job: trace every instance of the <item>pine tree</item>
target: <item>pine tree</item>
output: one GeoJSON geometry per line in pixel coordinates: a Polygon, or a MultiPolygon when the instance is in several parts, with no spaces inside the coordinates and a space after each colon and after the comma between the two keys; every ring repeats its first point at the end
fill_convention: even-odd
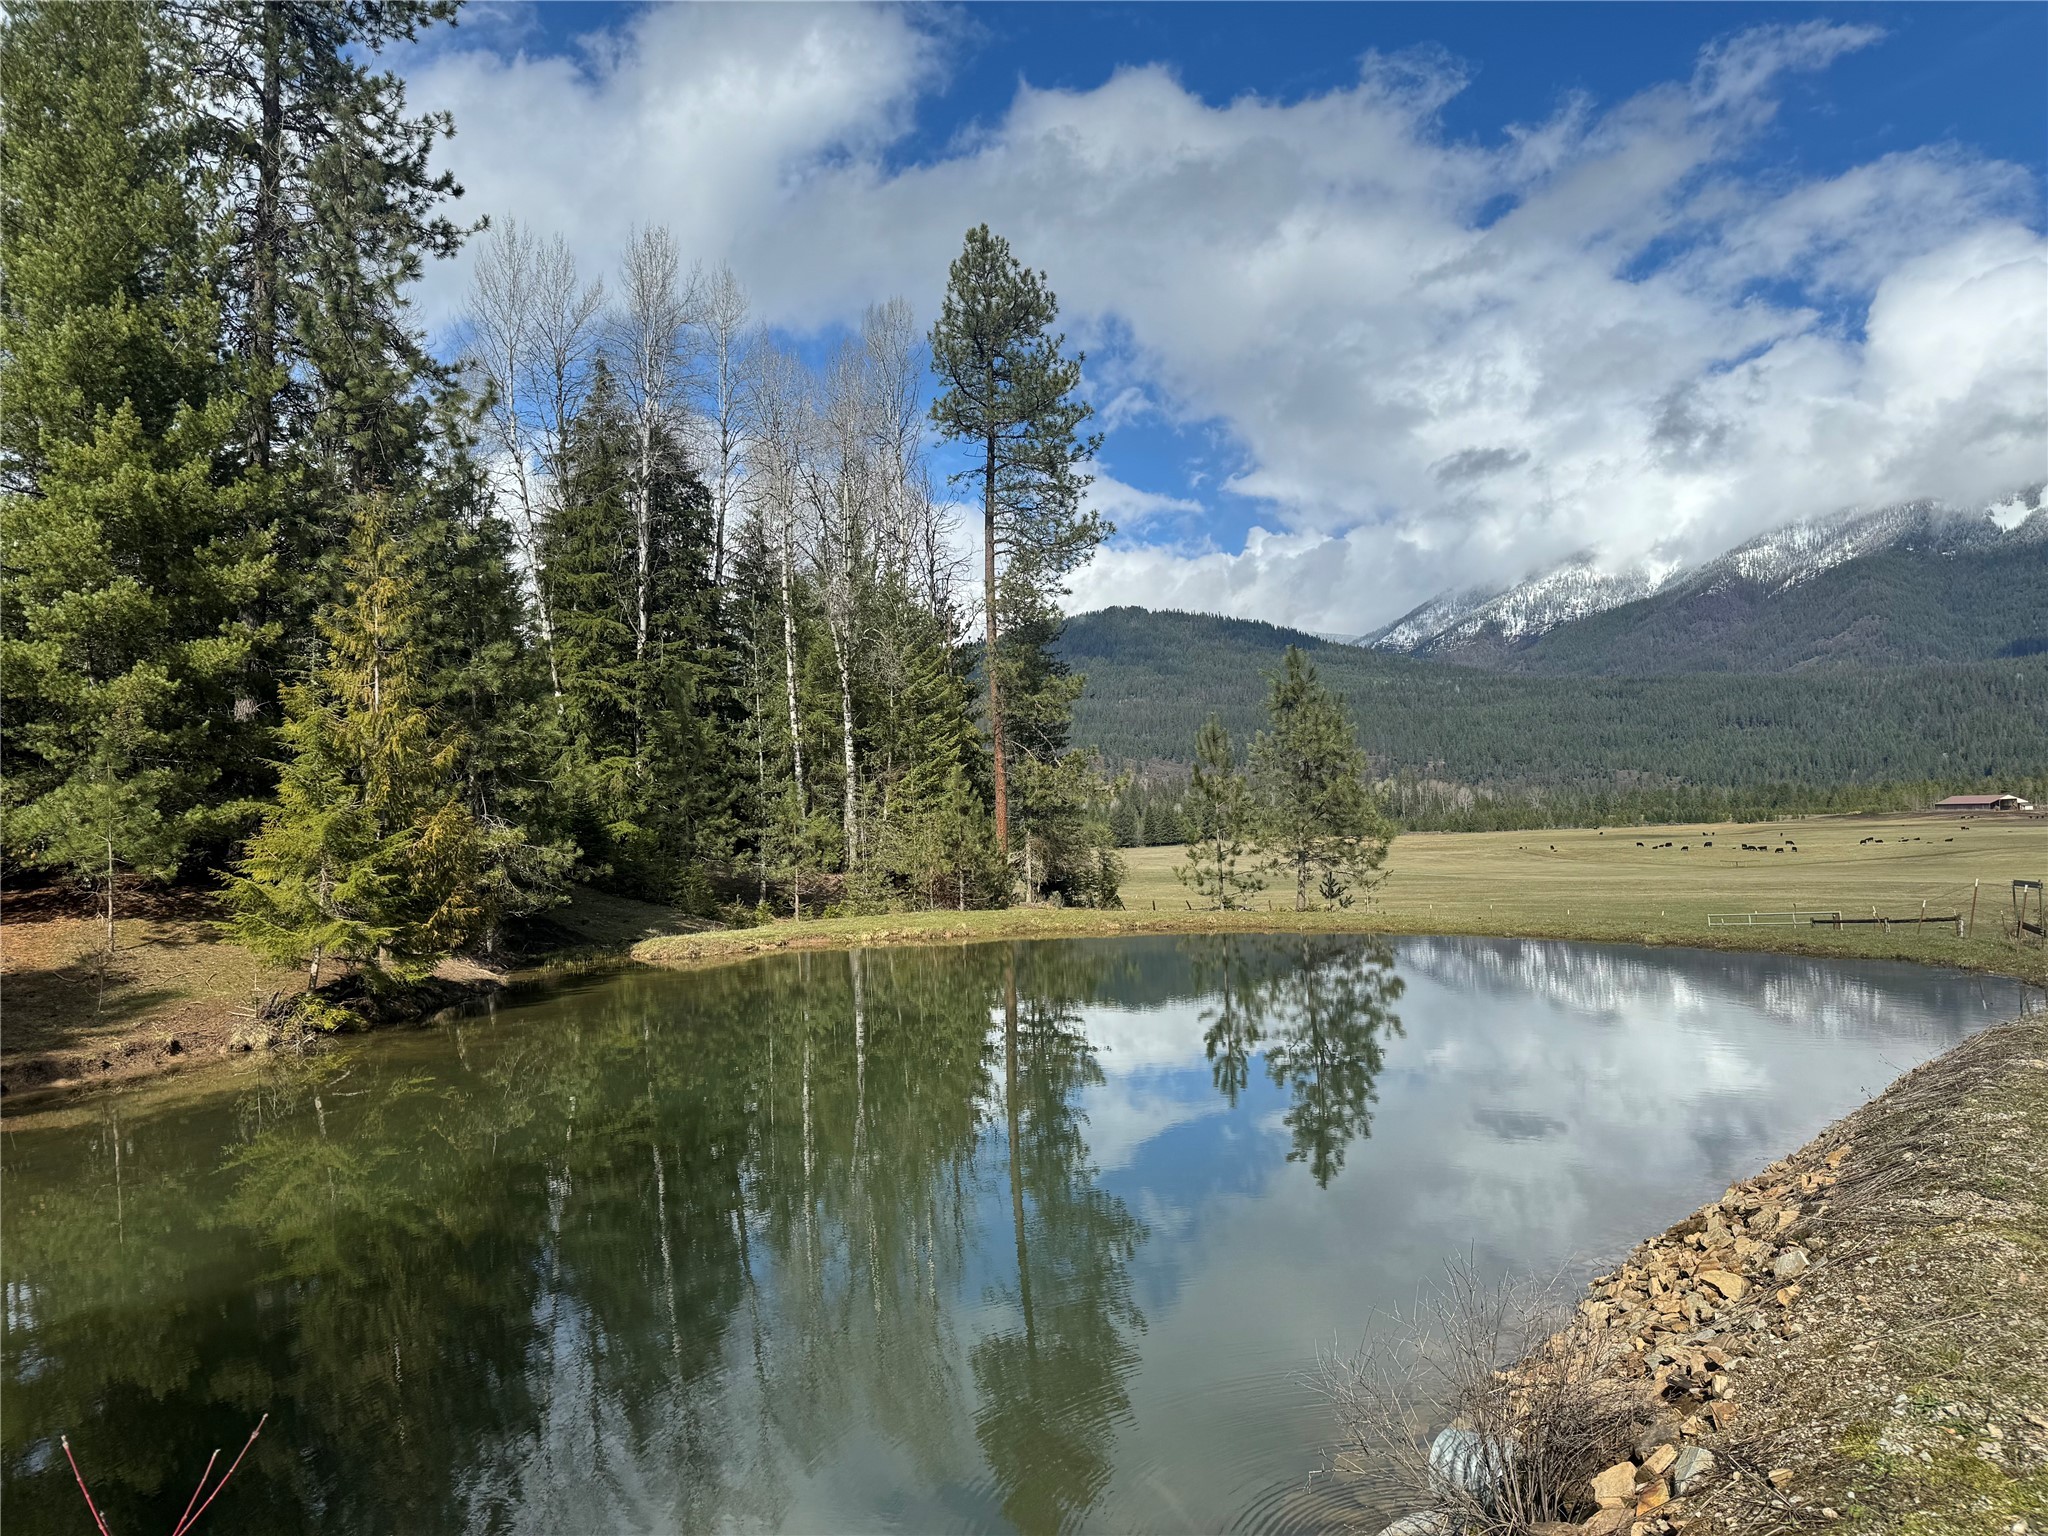
{"type": "Polygon", "coordinates": [[[1267,855],[1268,871],[1294,884],[1296,911],[1307,909],[1312,891],[1331,904],[1346,906],[1378,881],[1392,835],[1366,781],[1367,760],[1341,701],[1328,692],[1302,650],[1289,646],[1279,673],[1272,677],[1268,706],[1269,728],[1256,737],[1251,752],[1252,783],[1259,802],[1259,840],[1267,855]]]}
{"type": "Polygon", "coordinates": [[[1023,266],[985,224],[968,231],[962,254],[953,262],[940,316],[931,331],[932,367],[945,389],[931,409],[941,435],[967,445],[976,461],[953,480],[978,484],[983,508],[984,652],[993,761],[994,824],[998,844],[1009,847],[1009,707],[1004,695],[1004,644],[999,609],[1007,600],[1031,612],[1054,608],[1067,578],[1113,530],[1080,502],[1090,478],[1079,469],[1099,447],[1100,435],[1081,435],[1092,408],[1072,397],[1080,381],[1081,359],[1063,357],[1064,337],[1049,333],[1059,307],[1043,276],[1023,266]]]}
{"type": "Polygon", "coordinates": [[[227,801],[224,771],[257,748],[251,725],[232,714],[232,683],[249,645],[233,618],[268,572],[259,550],[240,532],[246,484],[224,448],[240,408],[213,348],[219,316],[206,277],[210,251],[188,176],[189,132],[159,59],[158,12],[146,6],[13,6],[0,26],[0,68],[9,94],[0,151],[0,397],[0,543],[7,551],[0,615],[0,703],[8,723],[8,767],[0,797],[8,859],[76,871],[99,889],[111,934],[116,869],[171,873],[192,841],[221,838],[243,808],[227,801]]]}
{"type": "Polygon", "coordinates": [[[1250,852],[1257,811],[1246,779],[1237,765],[1229,737],[1219,718],[1212,713],[1198,735],[1191,791],[1197,833],[1187,844],[1188,864],[1177,868],[1176,877],[1224,911],[1238,907],[1242,896],[1260,887],[1258,874],[1239,870],[1239,862],[1250,852]]]}
{"type": "Polygon", "coordinates": [[[374,496],[358,504],[344,566],[342,598],[321,620],[325,654],[310,683],[290,690],[278,806],[264,818],[230,886],[232,936],[283,964],[306,964],[314,987],[328,957],[353,961],[373,974],[419,975],[467,940],[479,927],[477,825],[452,783],[463,743],[435,723],[417,701],[421,583],[394,531],[389,499],[374,496]]]}

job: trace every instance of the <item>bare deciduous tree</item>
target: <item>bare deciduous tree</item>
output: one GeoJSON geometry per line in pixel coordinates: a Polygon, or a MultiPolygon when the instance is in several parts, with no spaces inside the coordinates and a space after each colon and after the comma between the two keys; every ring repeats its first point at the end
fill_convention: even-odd
{"type": "Polygon", "coordinates": [[[562,692],[556,653],[553,614],[538,550],[556,492],[567,431],[586,393],[604,299],[602,282],[582,283],[573,256],[559,235],[543,240],[510,219],[480,244],[466,324],[465,369],[480,387],[485,403],[483,436],[491,452],[490,474],[494,489],[509,506],[522,557],[534,589],[536,615],[558,708],[562,692]]]}
{"type": "Polygon", "coordinates": [[[784,641],[786,699],[795,792],[800,816],[807,808],[796,671],[796,637],[793,563],[797,513],[806,453],[808,403],[802,365],[763,331],[755,336],[746,354],[745,383],[748,415],[752,428],[750,455],[756,471],[748,485],[750,508],[776,561],[784,641]]]}
{"type": "Polygon", "coordinates": [[[645,653],[650,627],[652,496],[657,445],[662,429],[680,426],[687,378],[686,336],[700,309],[697,273],[684,277],[675,240],[665,225],[635,229],[621,261],[618,308],[611,325],[614,366],[634,419],[636,456],[633,495],[636,552],[633,621],[636,657],[645,653]]]}
{"type": "Polygon", "coordinates": [[[715,587],[723,588],[729,518],[741,495],[747,467],[746,449],[749,427],[746,370],[746,329],[750,306],[746,292],[727,264],[719,263],[704,280],[695,314],[701,408],[697,419],[698,457],[711,493],[714,517],[712,576],[715,587]]]}

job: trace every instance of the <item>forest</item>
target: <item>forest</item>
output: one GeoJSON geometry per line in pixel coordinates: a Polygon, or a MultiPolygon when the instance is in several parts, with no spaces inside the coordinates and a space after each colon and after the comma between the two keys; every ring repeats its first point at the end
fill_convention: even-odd
{"type": "Polygon", "coordinates": [[[1253,621],[1116,607],[1073,617],[1060,638],[1059,652],[1090,681],[1076,708],[1075,734],[1134,779],[1112,808],[1113,826],[1134,845],[1183,842],[1186,789],[1197,733],[1212,711],[1233,736],[1246,737],[1261,719],[1267,681],[1291,646],[1311,656],[1330,690],[1347,700],[1388,811],[1401,826],[1416,830],[1491,830],[1618,821],[1706,820],[1916,807],[1993,782],[2034,798],[2045,787],[2040,743],[2048,738],[2048,657],[2026,656],[1998,662],[1770,675],[1692,674],[1658,677],[1531,677],[1392,656],[1253,621]]]}
{"type": "Polygon", "coordinates": [[[461,217],[459,188],[434,162],[452,121],[412,111],[380,56],[454,20],[454,0],[349,6],[157,0],[128,6],[10,6],[0,39],[9,97],[0,161],[5,602],[0,649],[8,734],[1,830],[9,878],[76,878],[98,893],[111,942],[118,889],[138,878],[222,883],[237,940],[321,979],[323,962],[354,961],[402,977],[459,948],[496,952],[512,926],[583,882],[729,921],[906,906],[1116,901],[1106,778],[1067,738],[1078,679],[1052,651],[1067,577],[1111,531],[1083,506],[1094,439],[1048,285],[984,227],[971,231],[927,326],[905,298],[879,295],[857,326],[803,354],[752,320],[740,276],[693,260],[666,227],[638,228],[612,272],[583,271],[560,233],[461,217]],[[407,296],[424,267],[468,249],[473,282],[455,344],[428,341],[407,296]],[[950,517],[968,507],[983,559],[967,571],[950,517]],[[946,442],[967,467],[947,481],[932,466],[946,442]]]}

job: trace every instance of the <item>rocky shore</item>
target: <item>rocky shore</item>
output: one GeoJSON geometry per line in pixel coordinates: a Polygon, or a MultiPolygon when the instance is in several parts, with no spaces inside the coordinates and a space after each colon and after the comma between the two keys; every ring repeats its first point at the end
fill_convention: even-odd
{"type": "Polygon", "coordinates": [[[1588,1286],[1575,1328],[1594,1333],[1594,1358],[1612,1386],[1647,1399],[1653,1421],[1628,1456],[1611,1462],[1577,1492],[1584,1519],[1532,1528],[1543,1536],[1664,1536],[1675,1531],[1760,1533],[1823,1528],[1920,1536],[2024,1536],[2048,1531],[2048,1013],[2034,1013],[1985,1031],[1921,1068],[1793,1154],[1643,1244],[1588,1286]]]}

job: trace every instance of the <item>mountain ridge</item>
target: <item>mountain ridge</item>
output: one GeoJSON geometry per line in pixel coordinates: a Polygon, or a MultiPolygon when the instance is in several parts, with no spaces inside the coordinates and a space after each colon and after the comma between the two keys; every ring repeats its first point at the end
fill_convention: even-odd
{"type": "Polygon", "coordinates": [[[1445,593],[1354,642],[1374,649],[1495,670],[1590,674],[1752,670],[1772,672],[1854,661],[1878,665],[1986,658],[2048,647],[2048,516],[2038,486],[1996,508],[1967,513],[1929,500],[1806,520],[1756,537],[1699,566],[1663,572],[1649,566],[1611,574],[1583,555],[1499,593],[1445,593]],[[1744,638],[1744,626],[1771,630],[1779,638],[1769,647],[1744,638]],[[1914,614],[1924,621],[1925,636],[1904,632],[1914,614]],[[1915,597],[1916,584],[1942,597],[1938,604],[1915,597]],[[1961,560],[1969,579],[1938,567],[1961,560]],[[1862,592],[1867,611],[1858,612],[1850,592],[1862,592]]]}
{"type": "Polygon", "coordinates": [[[1075,711],[1074,739],[1118,763],[1186,764],[1203,720],[1216,713],[1242,749],[1263,725],[1267,684],[1288,644],[1308,650],[1332,690],[1346,697],[1376,770],[1472,784],[1741,785],[1957,781],[2040,772],[2040,742],[2048,739],[2048,654],[2003,661],[1762,676],[1730,675],[1551,677],[1510,674],[1378,652],[1262,622],[1124,607],[1074,616],[1058,644],[1059,656],[1087,679],[1075,711]]]}

